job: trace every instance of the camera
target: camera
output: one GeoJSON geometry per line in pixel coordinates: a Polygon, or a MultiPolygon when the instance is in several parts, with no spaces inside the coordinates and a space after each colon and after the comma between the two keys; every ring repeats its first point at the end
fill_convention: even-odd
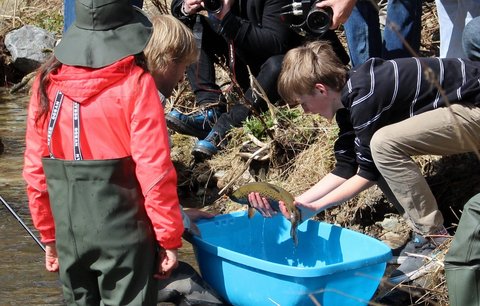
{"type": "Polygon", "coordinates": [[[220,12],[223,6],[223,1],[221,0],[203,0],[204,6],[204,7],[207,11],[212,13],[216,13],[220,12]]]}
{"type": "Polygon", "coordinates": [[[297,1],[293,0],[292,3],[282,7],[282,11],[281,15],[285,22],[289,24],[291,28],[302,34],[308,33],[313,34],[322,35],[330,28],[333,14],[333,10],[329,7],[323,8],[317,8],[315,5],[323,0],[305,0],[297,1]]]}

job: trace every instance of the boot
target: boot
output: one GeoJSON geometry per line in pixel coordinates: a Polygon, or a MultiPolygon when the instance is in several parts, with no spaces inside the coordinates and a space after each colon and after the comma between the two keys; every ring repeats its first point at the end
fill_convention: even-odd
{"type": "Polygon", "coordinates": [[[219,110],[215,108],[211,108],[205,110],[199,111],[189,115],[184,114],[175,109],[171,111],[165,116],[166,118],[167,126],[174,131],[181,134],[193,136],[202,139],[206,137],[211,130],[217,119],[220,114],[219,110]]]}
{"type": "Polygon", "coordinates": [[[212,130],[203,140],[199,140],[195,145],[192,152],[197,162],[200,162],[210,158],[218,152],[218,147],[222,141],[222,137],[219,132],[212,130]]]}

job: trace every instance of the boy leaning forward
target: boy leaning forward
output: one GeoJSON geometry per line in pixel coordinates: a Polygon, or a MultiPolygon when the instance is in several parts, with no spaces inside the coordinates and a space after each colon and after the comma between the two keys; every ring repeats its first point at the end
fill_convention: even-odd
{"type": "MultiPolygon", "coordinates": [[[[400,265],[388,279],[393,283],[408,282],[425,274],[423,258],[432,254],[436,246],[445,240],[444,236],[448,234],[443,225],[444,220],[433,194],[419,168],[411,157],[418,155],[448,155],[479,150],[480,143],[480,63],[458,58],[443,59],[437,58],[408,58],[389,60],[374,58],[348,72],[338,59],[328,44],[323,42],[312,42],[303,46],[290,50],[285,57],[278,83],[280,96],[291,105],[301,105],[306,112],[319,114],[329,120],[336,119],[339,127],[339,136],[334,145],[336,164],[333,170],[307,191],[296,197],[296,205],[301,209],[304,216],[308,217],[333,206],[343,203],[374,184],[378,185],[393,205],[401,212],[413,229],[413,238],[396,257],[400,265]]],[[[273,214],[267,200],[252,192],[249,196],[251,204],[265,216],[273,214]]],[[[288,218],[288,214],[283,208],[282,213],[288,218]]]]}

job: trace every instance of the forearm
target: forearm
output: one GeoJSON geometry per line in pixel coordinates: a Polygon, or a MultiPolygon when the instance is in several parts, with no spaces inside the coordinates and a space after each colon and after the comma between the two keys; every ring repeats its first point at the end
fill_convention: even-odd
{"type": "Polygon", "coordinates": [[[310,203],[320,199],[333,190],[344,183],[347,179],[338,176],[330,173],[325,176],[317,183],[305,192],[296,198],[295,200],[302,203],[310,203]]]}
{"type": "Polygon", "coordinates": [[[145,205],[146,211],[151,221],[156,236],[156,240],[159,242],[160,246],[166,249],[176,249],[181,247],[182,243],[181,239],[184,229],[181,211],[176,191],[176,180],[172,180],[168,178],[163,178],[148,192],[145,198],[145,205]]]}
{"type": "Polygon", "coordinates": [[[324,210],[337,205],[341,204],[350,199],[351,199],[363,191],[374,185],[374,182],[368,180],[362,177],[355,175],[327,193],[322,197],[312,202],[306,203],[303,202],[301,206],[304,220],[324,210]]]}
{"type": "Polygon", "coordinates": [[[34,226],[38,231],[39,231],[42,243],[50,243],[55,241],[55,226],[52,212],[50,206],[48,193],[45,191],[39,191],[32,187],[33,186],[27,185],[27,194],[29,202],[29,208],[34,226]]]}

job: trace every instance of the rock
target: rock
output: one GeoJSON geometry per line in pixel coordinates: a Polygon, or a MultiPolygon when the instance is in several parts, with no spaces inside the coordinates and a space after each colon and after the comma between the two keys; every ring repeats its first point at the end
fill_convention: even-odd
{"type": "Polygon", "coordinates": [[[55,38],[53,34],[43,29],[31,25],[27,25],[10,32],[5,35],[5,45],[12,57],[13,64],[15,68],[25,73],[30,73],[39,67],[49,56],[55,45],[55,38]]]}
{"type": "Polygon", "coordinates": [[[382,221],[376,222],[376,224],[381,226],[385,231],[389,231],[399,233],[404,231],[406,225],[405,221],[400,215],[392,214],[386,214],[384,219],[382,221]]]}

